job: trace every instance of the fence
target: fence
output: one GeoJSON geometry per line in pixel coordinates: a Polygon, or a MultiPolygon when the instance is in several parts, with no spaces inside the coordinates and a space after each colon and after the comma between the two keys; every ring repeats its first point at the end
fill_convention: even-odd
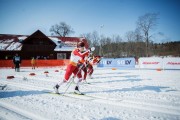
{"type": "MultiPolygon", "coordinates": [[[[157,57],[145,57],[143,58],[139,58],[138,61],[138,66],[139,68],[156,69],[180,69],[180,57],[169,57],[165,58],[157,57]]],[[[131,68],[135,68],[135,59],[133,58],[106,58],[108,59],[103,58],[99,64],[98,63],[97,67],[114,67],[131,68]]],[[[39,67],[49,67],[60,66],[64,66],[68,64],[69,63],[69,59],[65,59],[67,60],[36,60],[36,66],[39,67]]],[[[0,67],[14,67],[13,61],[11,60],[0,60],[0,67]]],[[[22,60],[21,67],[31,67],[31,60],[22,60]]]]}
{"type": "MultiPolygon", "coordinates": [[[[62,66],[67,65],[69,63],[69,59],[65,59],[67,60],[36,60],[36,66],[39,67],[47,67],[62,66]]],[[[11,60],[0,60],[0,67],[14,67],[13,61],[11,60]]],[[[31,65],[31,60],[22,60],[21,67],[30,67],[31,65]]]]}

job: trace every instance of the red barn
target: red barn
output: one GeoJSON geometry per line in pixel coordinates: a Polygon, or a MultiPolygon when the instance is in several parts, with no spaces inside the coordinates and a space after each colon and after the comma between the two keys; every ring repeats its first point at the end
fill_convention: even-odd
{"type": "Polygon", "coordinates": [[[86,46],[84,47],[88,48],[88,44],[86,39],[85,38],[77,37],[63,37],[51,36],[47,36],[44,34],[39,30],[38,30],[29,36],[27,35],[16,35],[4,34],[0,34],[0,59],[12,59],[12,58],[17,52],[22,58],[23,59],[30,59],[33,57],[37,58],[38,59],[69,59],[70,57],[71,52],[76,46],[79,41],[84,41],[86,46]]]}

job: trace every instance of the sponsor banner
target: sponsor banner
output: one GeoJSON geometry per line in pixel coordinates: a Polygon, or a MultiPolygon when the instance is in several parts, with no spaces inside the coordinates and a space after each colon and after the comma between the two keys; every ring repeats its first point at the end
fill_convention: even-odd
{"type": "Polygon", "coordinates": [[[166,58],[163,58],[164,69],[180,69],[180,58],[178,57],[174,58],[176,57],[172,58],[174,57],[168,58],[170,57],[166,58]]]}
{"type": "Polygon", "coordinates": [[[139,67],[142,68],[159,69],[160,67],[162,70],[163,66],[163,59],[159,57],[146,57],[148,58],[144,57],[143,58],[139,58],[138,62],[139,60],[139,67]]]}
{"type": "Polygon", "coordinates": [[[144,58],[139,58],[139,68],[143,68],[154,69],[160,69],[158,68],[163,69],[180,69],[180,58],[178,57],[163,57],[165,58],[157,57],[142,57],[144,58]]]}
{"type": "Polygon", "coordinates": [[[131,68],[135,68],[135,58],[103,58],[104,59],[101,59],[100,63],[96,66],[98,67],[124,67],[131,68]]]}

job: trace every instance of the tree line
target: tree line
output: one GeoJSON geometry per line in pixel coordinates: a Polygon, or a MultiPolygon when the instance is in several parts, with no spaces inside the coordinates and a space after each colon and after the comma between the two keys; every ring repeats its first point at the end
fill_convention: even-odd
{"type": "MultiPolygon", "coordinates": [[[[95,53],[96,55],[100,55],[109,58],[128,57],[147,57],[146,50],[146,43],[143,38],[143,37],[138,34],[137,32],[132,32],[134,31],[127,32],[125,36],[127,40],[125,41],[118,35],[110,37],[99,36],[97,32],[95,31],[95,32],[81,35],[84,36],[86,36],[86,38],[90,44],[90,45],[96,47],[95,53]]],[[[180,56],[180,41],[171,42],[161,43],[155,43],[152,41],[151,40],[148,44],[148,56],[180,56]]]]}
{"type": "MultiPolygon", "coordinates": [[[[101,35],[96,31],[95,31],[91,33],[84,33],[79,36],[84,37],[88,40],[88,42],[91,48],[93,46],[97,48],[94,52],[95,55],[98,55],[109,58],[128,57],[137,57],[160,56],[180,56],[180,41],[178,42],[157,43],[154,42],[152,33],[151,32],[157,27],[158,23],[158,14],[156,13],[148,13],[139,17],[136,23],[137,28],[133,31],[130,31],[126,32],[124,39],[126,40],[123,40],[119,35],[115,35],[111,37],[107,37],[103,35],[101,35]]],[[[50,28],[50,32],[52,32],[52,35],[57,35],[63,37],[65,37],[75,32],[74,31],[69,25],[68,25],[64,22],[60,22],[59,24],[55,24],[50,28]]]]}

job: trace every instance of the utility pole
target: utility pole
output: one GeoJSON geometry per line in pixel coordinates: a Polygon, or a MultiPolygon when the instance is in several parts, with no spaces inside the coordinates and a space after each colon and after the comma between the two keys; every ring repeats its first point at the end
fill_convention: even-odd
{"type": "Polygon", "coordinates": [[[99,55],[102,56],[103,56],[103,51],[101,42],[102,38],[102,30],[104,26],[105,25],[101,25],[100,28],[100,46],[99,55]]]}

